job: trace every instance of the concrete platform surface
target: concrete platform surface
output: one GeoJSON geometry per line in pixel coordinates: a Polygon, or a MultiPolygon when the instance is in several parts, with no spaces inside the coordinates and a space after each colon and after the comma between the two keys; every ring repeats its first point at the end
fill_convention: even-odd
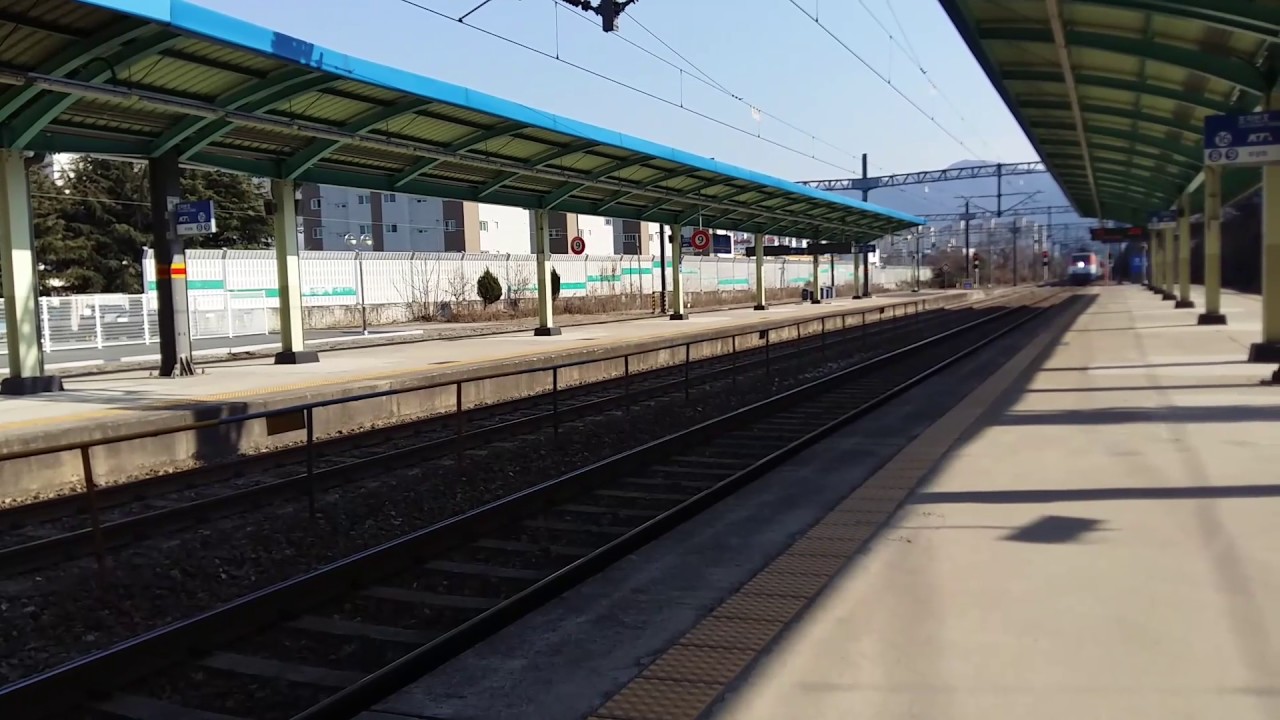
{"type": "Polygon", "coordinates": [[[1137,286],[1088,289],[1097,299],[1050,351],[1044,364],[975,423],[902,507],[711,713],[717,720],[972,719],[1280,719],[1280,447],[1280,388],[1258,384],[1275,368],[1244,363],[1248,346],[1258,335],[1260,304],[1248,296],[1224,294],[1227,327],[1196,327],[1203,297],[1196,295],[1197,309],[1178,310],[1137,286]]]}

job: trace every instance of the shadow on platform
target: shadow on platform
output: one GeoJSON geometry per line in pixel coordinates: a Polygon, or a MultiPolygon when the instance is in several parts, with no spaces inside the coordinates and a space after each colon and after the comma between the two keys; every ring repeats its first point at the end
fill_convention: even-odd
{"type": "Polygon", "coordinates": [[[910,505],[953,504],[1033,504],[1038,503],[1155,500],[1248,499],[1280,497],[1280,484],[1261,485],[1117,487],[1106,488],[1050,489],[948,492],[928,491],[918,492],[906,502],[910,505]]]}
{"type": "Polygon", "coordinates": [[[1024,390],[1024,394],[1063,393],[1131,392],[1148,391],[1199,390],[1215,390],[1248,388],[1255,389],[1260,386],[1256,381],[1247,383],[1179,385],[1114,386],[1079,388],[1032,388],[1024,390]]]}
{"type": "Polygon", "coordinates": [[[1197,323],[1183,323],[1148,326],[1108,328],[1098,328],[1076,329],[1071,330],[1069,334],[1082,333],[1109,332],[1131,332],[1145,330],[1180,328],[1198,328],[1197,323]]]}
{"type": "Polygon", "coordinates": [[[1171,406],[1161,407],[1121,407],[1081,410],[1041,411],[1009,411],[989,425],[997,426],[1040,426],[1119,425],[1141,423],[1172,424],[1271,422],[1280,422],[1280,406],[1232,405],[1186,407],[1171,406]]]}
{"type": "Polygon", "coordinates": [[[1062,367],[1040,368],[1038,372],[1083,372],[1103,370],[1139,370],[1149,368],[1200,367],[1217,367],[1229,365],[1237,365],[1250,364],[1244,359],[1234,360],[1183,362],[1118,365],[1082,367],[1062,367]]]}

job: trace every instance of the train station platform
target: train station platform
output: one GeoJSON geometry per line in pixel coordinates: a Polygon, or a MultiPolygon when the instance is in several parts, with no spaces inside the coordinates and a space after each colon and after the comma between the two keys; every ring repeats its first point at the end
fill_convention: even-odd
{"type": "MultiPolygon", "coordinates": [[[[157,378],[148,370],[66,378],[64,392],[22,397],[0,396],[0,454],[180,426],[189,423],[374,392],[482,377],[659,348],[833,316],[870,311],[868,323],[879,320],[878,309],[918,302],[936,308],[992,291],[927,291],[891,293],[868,299],[837,298],[820,305],[779,303],[765,312],[742,309],[696,313],[680,323],[661,317],[565,327],[561,336],[539,337],[523,332],[324,351],[318,364],[274,365],[271,357],[202,364],[197,375],[179,379],[157,378]]],[[[268,439],[262,428],[227,428],[216,437],[197,440],[175,436],[160,438],[145,447],[133,442],[102,447],[95,462],[106,476],[168,461],[177,465],[214,454],[224,456],[296,440],[297,433],[268,439]]],[[[453,387],[443,400],[398,396],[334,407],[326,419],[317,412],[316,433],[343,432],[385,423],[426,410],[431,403],[445,400],[453,407],[453,387]]],[[[0,462],[0,498],[17,486],[40,486],[39,475],[53,475],[67,482],[79,476],[79,453],[60,453],[64,457],[20,468],[0,462]]],[[[517,383],[475,382],[467,388],[467,404],[482,404],[538,392],[551,378],[531,376],[517,383]]],[[[588,368],[574,375],[563,374],[561,381],[589,382],[609,368],[588,368]]]]}
{"type": "MultiPolygon", "coordinates": [[[[1223,294],[1227,327],[1197,327],[1197,310],[1177,310],[1137,285],[1086,289],[1093,302],[1079,317],[1063,317],[861,484],[815,516],[819,521],[782,544],[783,552],[659,651],[638,660],[630,680],[610,691],[589,717],[599,720],[844,720],[848,718],[960,720],[1117,718],[1130,719],[1280,718],[1280,499],[1280,388],[1261,383],[1275,368],[1243,362],[1260,324],[1260,303],[1250,295],[1223,294]]],[[[826,467],[806,467],[797,477],[839,475],[857,461],[857,443],[834,436],[812,452],[826,467]]]]}

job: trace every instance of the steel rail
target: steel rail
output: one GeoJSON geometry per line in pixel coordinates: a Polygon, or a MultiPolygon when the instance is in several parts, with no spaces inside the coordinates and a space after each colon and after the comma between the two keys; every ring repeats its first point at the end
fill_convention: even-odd
{"type": "MultiPolygon", "coordinates": [[[[339,561],[216,608],[0,688],[0,717],[28,717],[61,711],[194,654],[261,629],[359,586],[411,566],[420,557],[446,550],[517,517],[569,498],[633,465],[666,455],[698,440],[784,408],[837,383],[876,368],[892,368],[894,362],[1024,309],[1019,306],[967,323],[655,441],[339,561]]],[[[409,676],[421,674],[602,568],[621,552],[627,552],[734,487],[749,480],[838,427],[971,353],[1030,318],[1030,316],[982,341],[966,345],[908,383],[891,388],[876,400],[843,416],[726,482],[669,512],[469,621],[299,716],[306,719],[328,717],[382,695],[409,676]]]]}

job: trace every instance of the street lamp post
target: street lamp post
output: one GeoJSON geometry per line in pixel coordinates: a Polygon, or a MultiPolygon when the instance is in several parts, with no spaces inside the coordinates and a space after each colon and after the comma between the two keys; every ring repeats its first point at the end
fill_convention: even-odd
{"type": "Polygon", "coordinates": [[[358,237],[348,232],[344,238],[345,242],[355,250],[358,275],[358,300],[360,305],[362,329],[362,335],[368,335],[367,312],[365,298],[365,286],[361,245],[367,248],[371,247],[374,239],[368,234],[362,234],[358,237]]]}

